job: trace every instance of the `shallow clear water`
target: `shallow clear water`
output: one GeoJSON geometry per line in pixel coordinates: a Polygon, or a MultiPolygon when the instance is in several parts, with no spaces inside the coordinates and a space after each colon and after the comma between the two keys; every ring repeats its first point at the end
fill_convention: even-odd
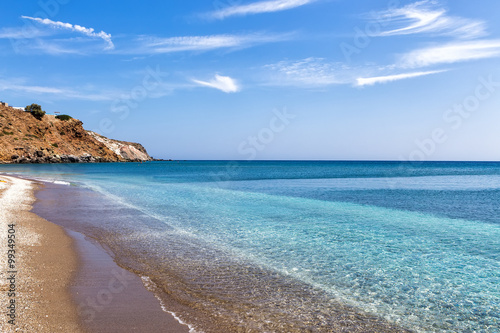
{"type": "MultiPolygon", "coordinates": [[[[96,197],[92,207],[88,196],[84,204],[77,201],[68,215],[93,207],[96,214],[81,221],[83,230],[106,242],[125,265],[152,276],[152,280],[173,290],[185,304],[202,304],[204,308],[220,311],[221,321],[231,317],[242,325],[269,330],[279,330],[281,320],[297,319],[297,328],[326,331],[334,321],[327,318],[342,304],[366,314],[382,318],[403,328],[418,331],[472,331],[495,332],[500,324],[500,163],[456,163],[434,162],[414,165],[394,162],[171,162],[77,165],[38,165],[0,166],[0,172],[11,172],[49,180],[67,181],[91,189],[96,197]],[[263,318],[274,323],[259,327],[263,318]],[[271,303],[281,310],[268,310],[271,303]],[[95,223],[96,216],[108,217],[95,223]]],[[[66,208],[71,205],[68,198],[60,198],[66,208]]]]}

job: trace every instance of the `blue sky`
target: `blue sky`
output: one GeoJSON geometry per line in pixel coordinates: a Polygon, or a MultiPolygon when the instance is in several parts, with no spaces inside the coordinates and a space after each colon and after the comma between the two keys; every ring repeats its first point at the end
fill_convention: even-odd
{"type": "Polygon", "coordinates": [[[117,2],[62,0],[2,1],[0,7],[0,99],[18,107],[39,102],[48,113],[57,112],[69,114],[83,121],[86,128],[116,139],[141,142],[154,157],[180,159],[292,159],[459,160],[500,160],[500,21],[500,2],[481,0],[428,1],[308,0],[123,1],[117,2]]]}

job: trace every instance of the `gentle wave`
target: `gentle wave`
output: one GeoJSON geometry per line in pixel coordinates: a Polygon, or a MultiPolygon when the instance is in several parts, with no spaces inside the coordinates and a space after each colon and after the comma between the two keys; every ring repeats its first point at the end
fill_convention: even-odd
{"type": "Polygon", "coordinates": [[[144,286],[145,286],[147,290],[153,293],[158,300],[160,304],[163,311],[170,314],[182,325],[184,325],[188,327],[190,333],[203,333],[203,331],[196,330],[193,326],[187,323],[180,318],[177,314],[173,312],[168,310],[163,301],[158,295],[157,292],[158,288],[154,282],[147,276],[140,276],[144,286]]]}

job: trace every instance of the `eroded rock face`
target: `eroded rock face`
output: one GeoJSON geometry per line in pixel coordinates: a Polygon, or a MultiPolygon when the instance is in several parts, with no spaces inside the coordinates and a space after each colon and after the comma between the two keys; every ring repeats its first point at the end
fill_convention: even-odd
{"type": "Polygon", "coordinates": [[[136,161],[148,161],[153,160],[141,144],[120,141],[109,139],[96,133],[84,130],[82,122],[76,119],[72,119],[65,121],[57,119],[51,115],[45,115],[40,121],[27,112],[9,107],[0,105],[0,163],[82,163],[136,161]]]}
{"type": "Polygon", "coordinates": [[[137,143],[128,142],[109,139],[96,133],[91,131],[86,132],[96,140],[104,144],[109,149],[122,158],[126,160],[137,161],[148,161],[153,160],[148,154],[145,148],[141,145],[137,143]]]}

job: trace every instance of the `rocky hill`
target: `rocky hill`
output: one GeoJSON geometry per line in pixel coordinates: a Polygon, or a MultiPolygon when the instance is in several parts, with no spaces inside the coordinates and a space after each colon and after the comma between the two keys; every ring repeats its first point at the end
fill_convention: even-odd
{"type": "Polygon", "coordinates": [[[82,127],[82,122],[76,119],[61,120],[52,115],[45,115],[41,119],[37,119],[28,112],[0,105],[0,163],[66,163],[89,162],[115,162],[138,161],[148,161],[152,159],[141,144],[120,141],[109,139],[93,132],[87,131],[82,127]]]}

